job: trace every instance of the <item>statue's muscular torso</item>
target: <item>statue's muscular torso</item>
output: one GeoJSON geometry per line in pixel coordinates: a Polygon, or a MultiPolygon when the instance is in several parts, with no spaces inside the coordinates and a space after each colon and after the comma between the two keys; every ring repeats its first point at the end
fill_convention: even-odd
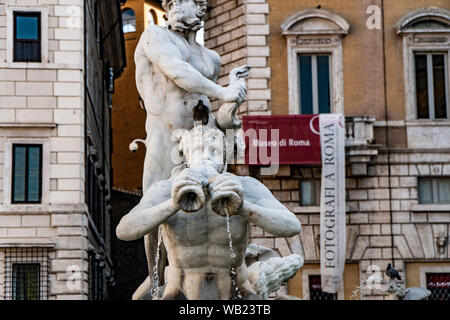
{"type": "MultiPolygon", "coordinates": [[[[188,63],[207,79],[216,82],[220,71],[220,58],[217,53],[202,46],[197,43],[190,43],[181,35],[171,31],[168,28],[152,25],[142,34],[135,52],[137,90],[144,101],[148,117],[151,115],[165,122],[168,127],[172,130],[180,128],[190,129],[193,127],[192,110],[201,99],[206,106],[210,106],[208,97],[194,93],[190,93],[180,87],[171,79],[166,76],[157,65],[151,62],[147,57],[143,46],[151,46],[154,39],[163,37],[165,42],[171,42],[177,49],[181,55],[183,61],[188,63]],[[158,37],[151,37],[151,32],[158,33],[158,37]]],[[[149,124],[147,120],[147,129],[149,124]]]]}
{"type": "MultiPolygon", "coordinates": [[[[245,252],[247,247],[249,235],[249,223],[247,218],[237,214],[230,217],[230,231],[232,242],[232,247],[236,257],[232,260],[227,229],[226,218],[215,213],[212,209],[208,191],[204,188],[206,198],[204,207],[197,212],[187,213],[180,211],[176,213],[163,224],[163,239],[168,251],[169,264],[165,297],[170,298],[175,295],[178,299],[181,292],[188,299],[229,299],[231,293],[230,282],[230,267],[234,267],[235,273],[235,283],[244,299],[252,295],[252,289],[248,281],[245,260],[245,252]],[[209,296],[203,296],[206,291],[209,296]],[[209,289],[204,291],[206,285],[209,289]]],[[[172,179],[158,182],[158,190],[165,190],[164,195],[160,194],[162,198],[170,199],[172,179]]]]}
{"type": "MultiPolygon", "coordinates": [[[[206,107],[210,107],[209,99],[204,95],[188,92],[182,88],[164,73],[159,66],[148,58],[148,49],[152,50],[151,54],[156,61],[161,54],[165,57],[173,55],[174,59],[179,59],[187,63],[209,80],[216,82],[220,71],[220,58],[217,53],[198,44],[193,40],[191,44],[183,36],[164,27],[150,25],[141,36],[135,52],[136,74],[137,89],[144,102],[147,114],[146,123],[146,152],[143,177],[143,188],[144,192],[154,183],[160,180],[169,178],[171,171],[177,163],[172,157],[172,153],[177,143],[172,139],[172,133],[177,129],[192,129],[194,125],[192,110],[201,99],[206,107]]],[[[210,113],[211,122],[214,118],[210,113]]]]}

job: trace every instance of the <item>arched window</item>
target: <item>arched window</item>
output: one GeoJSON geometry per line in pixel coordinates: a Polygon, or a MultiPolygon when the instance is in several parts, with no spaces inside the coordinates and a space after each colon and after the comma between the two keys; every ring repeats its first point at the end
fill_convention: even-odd
{"type": "Polygon", "coordinates": [[[136,30],[136,18],[135,14],[133,10],[129,8],[128,8],[122,11],[122,19],[123,29],[123,33],[128,33],[137,31],[136,30]]]}
{"type": "Polygon", "coordinates": [[[410,28],[423,29],[446,29],[450,28],[450,25],[444,22],[440,21],[439,21],[428,19],[424,20],[422,20],[415,22],[410,25],[410,28]]]}
{"type": "Polygon", "coordinates": [[[322,9],[310,9],[295,13],[284,22],[281,27],[283,34],[287,40],[288,63],[289,113],[294,114],[344,113],[343,92],[342,51],[342,37],[348,33],[350,26],[343,18],[332,12],[322,9]]]}
{"type": "Polygon", "coordinates": [[[448,33],[450,30],[450,23],[449,18],[450,11],[444,9],[432,7],[433,8],[424,8],[413,11],[407,14],[399,20],[396,26],[396,30],[397,34],[401,35],[405,35],[411,33],[448,33]]]}
{"type": "Polygon", "coordinates": [[[398,21],[395,30],[403,39],[404,68],[405,76],[406,120],[426,119],[430,120],[441,119],[450,119],[450,92],[449,88],[450,82],[450,11],[440,8],[431,7],[416,10],[407,14],[398,21]]]}

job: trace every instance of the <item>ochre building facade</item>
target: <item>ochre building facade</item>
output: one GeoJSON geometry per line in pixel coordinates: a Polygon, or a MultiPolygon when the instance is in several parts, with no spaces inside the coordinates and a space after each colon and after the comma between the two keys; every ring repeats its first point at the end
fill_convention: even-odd
{"type": "MultiPolygon", "coordinates": [[[[327,112],[344,114],[346,118],[346,198],[347,240],[346,263],[342,287],[337,294],[329,296],[320,291],[320,218],[320,166],[283,165],[273,176],[262,175],[259,166],[232,165],[228,168],[238,174],[251,175],[261,180],[299,219],[303,227],[300,235],[287,239],[274,237],[255,227],[251,229],[252,242],[274,249],[280,255],[298,253],[305,258],[305,266],[279,291],[307,299],[387,299],[383,290],[363,284],[372,275],[382,276],[388,263],[393,263],[402,276],[403,285],[427,287],[433,292],[432,299],[449,299],[450,255],[448,242],[450,231],[450,139],[450,79],[450,3],[445,0],[417,0],[407,1],[385,0],[322,0],[209,0],[204,38],[206,46],[220,53],[222,61],[221,85],[228,85],[228,73],[235,67],[245,64],[251,65],[246,102],[239,109],[239,115],[290,115],[327,112]],[[304,94],[308,87],[312,95],[304,94]]],[[[135,13],[135,31],[126,33],[127,67],[116,88],[120,93],[114,97],[113,114],[114,149],[113,153],[114,187],[140,196],[142,169],[145,151],[142,145],[134,155],[128,149],[130,141],[145,138],[145,111],[141,109],[135,85],[133,55],[139,37],[148,22],[148,10],[154,9],[153,23],[164,24],[158,2],[144,1],[128,1],[121,9],[132,8],[135,13]]],[[[212,101],[213,112],[217,110],[222,102],[212,101]]]]}
{"type": "Polygon", "coordinates": [[[402,276],[404,285],[425,287],[433,292],[432,299],[448,299],[448,282],[450,270],[450,256],[448,241],[450,222],[449,186],[450,166],[449,60],[450,46],[450,2],[443,0],[384,1],[252,0],[211,0],[205,28],[205,46],[217,51],[222,57],[222,85],[227,83],[227,75],[232,68],[247,63],[252,66],[248,84],[247,102],[240,108],[240,115],[280,115],[316,113],[325,105],[325,112],[345,114],[346,120],[346,195],[347,247],[343,286],[337,294],[331,297],[321,292],[317,277],[320,273],[319,220],[320,205],[317,192],[321,174],[321,166],[282,165],[275,176],[262,176],[258,167],[238,165],[233,169],[242,174],[250,174],[262,180],[275,196],[293,211],[302,223],[302,231],[299,236],[287,239],[273,237],[257,228],[252,228],[252,241],[273,249],[282,255],[297,253],[305,257],[305,266],[288,283],[284,292],[306,299],[387,299],[387,295],[377,287],[363,284],[373,274],[382,276],[388,263],[393,263],[402,276]],[[314,94],[327,87],[328,96],[313,94],[309,104],[304,85],[309,85],[314,94]],[[313,76],[308,78],[308,67],[313,76]]]}

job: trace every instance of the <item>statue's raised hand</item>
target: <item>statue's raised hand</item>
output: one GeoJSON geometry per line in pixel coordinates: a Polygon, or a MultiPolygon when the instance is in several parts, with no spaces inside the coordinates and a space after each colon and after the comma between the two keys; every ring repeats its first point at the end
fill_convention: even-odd
{"type": "Polygon", "coordinates": [[[226,102],[230,102],[237,103],[239,106],[243,102],[245,98],[247,93],[247,89],[245,81],[236,81],[234,82],[229,84],[229,86],[222,88],[222,94],[221,99],[225,101],[226,102]]]}
{"type": "Polygon", "coordinates": [[[245,98],[247,93],[247,88],[245,80],[248,76],[249,71],[251,67],[249,65],[245,65],[233,69],[230,73],[229,78],[229,86],[224,88],[223,89],[223,95],[222,99],[226,102],[235,102],[239,105],[241,105],[245,98]]]}
{"type": "Polygon", "coordinates": [[[203,192],[201,180],[192,172],[185,170],[179,175],[175,178],[172,187],[172,203],[175,208],[180,209],[186,212],[195,212],[201,209],[204,205],[205,201],[205,197],[203,192]]]}
{"type": "Polygon", "coordinates": [[[213,211],[222,216],[231,215],[235,214],[242,206],[243,202],[243,188],[241,183],[236,179],[231,176],[227,175],[217,175],[213,180],[210,185],[211,203],[211,207],[213,211]]]}
{"type": "Polygon", "coordinates": [[[241,122],[236,114],[237,110],[244,100],[247,93],[247,89],[245,80],[248,76],[251,68],[249,65],[244,65],[233,69],[229,74],[230,85],[223,89],[224,94],[223,98],[226,102],[220,107],[216,117],[217,122],[220,128],[224,130],[229,129],[237,129],[241,127],[241,122]]]}

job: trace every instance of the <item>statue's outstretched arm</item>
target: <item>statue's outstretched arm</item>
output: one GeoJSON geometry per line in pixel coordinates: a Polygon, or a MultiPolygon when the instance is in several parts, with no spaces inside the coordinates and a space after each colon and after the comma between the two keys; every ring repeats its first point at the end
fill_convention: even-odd
{"type": "Polygon", "coordinates": [[[163,181],[154,185],[148,190],[138,205],[122,218],[116,230],[117,237],[122,240],[129,241],[138,239],[149,233],[156,228],[179,210],[177,206],[175,206],[170,197],[170,184],[166,184],[167,181],[163,181]]]}
{"type": "Polygon", "coordinates": [[[122,218],[116,230],[116,234],[119,239],[126,241],[136,240],[145,236],[161,224],[176,212],[178,212],[172,206],[171,200],[170,199],[153,207],[140,210],[134,212],[132,211],[122,218]]]}
{"type": "Polygon", "coordinates": [[[247,176],[243,181],[244,193],[244,199],[243,206],[239,214],[243,214],[248,217],[249,221],[266,231],[276,236],[289,237],[296,235],[301,231],[301,224],[294,214],[291,212],[274,197],[270,191],[262,183],[255,179],[247,176]]]}
{"type": "Polygon", "coordinates": [[[138,205],[132,209],[129,213],[122,218],[116,230],[116,234],[119,239],[127,241],[135,240],[140,238],[151,232],[180,210],[182,201],[184,195],[192,193],[199,195],[201,199],[199,205],[199,210],[204,205],[204,197],[202,189],[202,182],[193,174],[188,172],[179,175],[172,180],[161,180],[148,189],[138,205]]]}
{"type": "Polygon", "coordinates": [[[144,41],[142,45],[147,58],[161,70],[165,75],[176,83],[180,87],[188,92],[205,95],[211,98],[219,99],[228,102],[232,102],[244,99],[246,94],[246,88],[236,83],[227,87],[222,87],[205,77],[190,64],[183,59],[181,51],[167,36],[168,31],[156,26],[150,26],[145,35],[140,41],[144,41]]]}

